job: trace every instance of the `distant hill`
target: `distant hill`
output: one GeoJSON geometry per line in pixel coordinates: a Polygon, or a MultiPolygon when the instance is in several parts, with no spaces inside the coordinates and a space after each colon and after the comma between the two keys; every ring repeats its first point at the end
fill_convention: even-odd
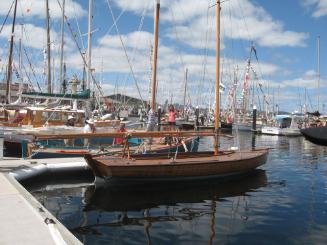
{"type": "MultiPolygon", "coordinates": [[[[126,95],[118,94],[113,94],[105,97],[111,100],[116,103],[120,103],[129,105],[140,106],[142,105],[142,100],[126,95]]],[[[145,104],[148,102],[144,101],[143,100],[143,104],[145,104]]]]}

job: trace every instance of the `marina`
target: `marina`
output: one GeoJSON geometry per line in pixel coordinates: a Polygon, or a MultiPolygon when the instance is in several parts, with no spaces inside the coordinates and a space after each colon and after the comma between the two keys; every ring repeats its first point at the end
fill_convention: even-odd
{"type": "Polygon", "coordinates": [[[327,198],[327,106],[327,79],[323,55],[327,39],[322,19],[327,16],[322,0],[286,2],[282,4],[249,0],[214,0],[202,1],[136,0],[132,2],[119,0],[94,1],[66,0],[12,0],[0,2],[0,93],[0,213],[1,232],[0,244],[52,244],[56,245],[81,244],[326,244],[327,216],[326,208],[327,198]]]}
{"type": "MultiPolygon", "coordinates": [[[[134,243],[143,244],[149,241],[154,244],[161,243],[208,242],[239,243],[255,243],[260,236],[260,244],[280,243],[285,244],[312,243],[325,243],[326,239],[321,230],[327,226],[324,208],[326,200],[326,165],[327,153],[324,147],[314,145],[301,137],[292,138],[260,135],[255,137],[256,146],[265,146],[269,143],[272,147],[266,164],[257,171],[236,180],[226,182],[216,181],[204,181],[169,185],[139,186],[94,186],[91,172],[73,181],[69,174],[57,173],[37,181],[27,182],[23,185],[38,201],[38,207],[43,207],[47,210],[75,236],[84,244],[95,244],[99,242],[126,244],[134,243]],[[176,236],[176,228],[180,235],[176,236]]],[[[37,160],[38,164],[20,160],[10,160],[5,166],[2,162],[1,168],[11,171],[22,164],[35,166],[44,164],[45,160],[37,160]]],[[[243,132],[239,137],[241,144],[252,144],[251,134],[243,132]]],[[[204,138],[199,146],[202,150],[213,142],[204,138]]],[[[82,164],[83,158],[65,159],[71,163],[82,164]]],[[[49,165],[57,164],[58,160],[47,159],[49,165]]]]}

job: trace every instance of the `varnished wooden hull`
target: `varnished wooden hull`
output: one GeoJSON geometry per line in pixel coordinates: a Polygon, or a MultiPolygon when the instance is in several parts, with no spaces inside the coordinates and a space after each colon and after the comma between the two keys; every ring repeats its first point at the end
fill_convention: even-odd
{"type": "Polygon", "coordinates": [[[110,178],[118,180],[147,181],[176,181],[195,179],[203,179],[223,177],[229,177],[235,175],[242,174],[253,170],[266,162],[268,151],[267,149],[262,149],[258,150],[253,150],[238,152],[220,152],[220,156],[214,156],[213,152],[181,153],[177,155],[177,159],[173,160],[174,155],[160,154],[134,155],[130,159],[113,157],[106,157],[86,155],[85,158],[87,162],[92,169],[96,177],[104,178],[105,179],[110,178]]]}

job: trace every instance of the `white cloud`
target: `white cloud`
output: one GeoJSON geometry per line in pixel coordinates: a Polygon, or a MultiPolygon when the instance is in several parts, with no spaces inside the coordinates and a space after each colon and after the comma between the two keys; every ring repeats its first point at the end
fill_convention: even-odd
{"type": "MultiPolygon", "coordinates": [[[[26,23],[23,26],[24,29],[22,42],[25,47],[41,50],[46,47],[46,31],[44,27],[40,27],[33,24],[26,23]]],[[[55,52],[59,50],[60,42],[60,35],[52,29],[50,31],[50,36],[52,44],[52,48],[55,52]]],[[[11,35],[11,25],[5,25],[1,33],[0,34],[0,38],[4,38],[5,40],[9,40],[11,35]]],[[[69,35],[68,36],[66,32],[65,39],[65,47],[66,51],[76,50],[77,49],[73,43],[73,42],[69,35]]],[[[21,37],[21,26],[17,25],[15,29],[14,40],[16,45],[21,37]]]]}
{"type": "MultiPolygon", "coordinates": [[[[226,38],[233,39],[252,40],[263,46],[270,47],[280,47],[284,46],[293,47],[301,47],[305,46],[305,42],[308,37],[307,33],[285,30],[283,25],[280,21],[274,20],[266,10],[259,6],[257,6],[249,0],[235,0],[233,1],[225,1],[222,6],[221,17],[222,39],[227,42],[226,38]]],[[[208,2],[195,0],[169,0],[161,2],[161,22],[171,24],[164,32],[167,37],[174,39],[195,48],[204,48],[215,49],[215,8],[210,8],[208,13],[208,2]],[[206,45],[206,37],[207,37],[208,42],[206,45]]],[[[125,1],[115,0],[116,4],[123,9],[139,13],[146,7],[154,3],[152,0],[145,1],[138,0],[132,1],[133,4],[126,0],[125,1]]]]}
{"type": "MultiPolygon", "coordinates": [[[[45,47],[46,41],[46,33],[45,28],[39,27],[32,24],[25,24],[24,27],[24,31],[25,35],[23,35],[23,40],[24,46],[29,47],[31,47],[37,49],[41,49],[45,47]]],[[[5,38],[9,40],[11,33],[11,25],[6,25],[0,35],[0,37],[5,38]]],[[[16,26],[15,33],[15,39],[16,43],[20,37],[21,39],[21,28],[20,26],[16,26]]],[[[51,30],[50,35],[53,40],[58,39],[58,35],[55,31],[51,30]]]]}
{"type": "MultiPolygon", "coordinates": [[[[153,35],[152,33],[141,31],[139,32],[135,31],[137,32],[133,32],[126,34],[128,35],[121,35],[125,47],[130,48],[134,48],[142,50],[149,50],[153,41],[153,35]]],[[[107,35],[97,40],[101,47],[102,46],[108,46],[114,48],[118,48],[122,47],[120,37],[117,35],[107,35]]]]}
{"type": "MultiPolygon", "coordinates": [[[[318,86],[318,82],[317,75],[316,71],[312,70],[309,70],[305,72],[304,71],[303,75],[293,79],[284,80],[279,83],[274,82],[276,86],[279,84],[281,88],[288,89],[286,88],[292,89],[296,88],[311,89],[316,90],[318,86]]],[[[322,88],[326,87],[327,82],[326,78],[322,77],[320,79],[320,88],[322,88]]]]}
{"type": "MultiPolygon", "coordinates": [[[[292,47],[301,46],[305,46],[305,41],[308,37],[308,34],[285,30],[282,23],[273,19],[269,14],[269,13],[259,6],[256,6],[247,0],[236,0],[223,3],[221,15],[221,23],[222,37],[225,43],[227,42],[226,38],[231,39],[252,40],[262,46],[271,47],[278,47],[287,46],[292,47]]],[[[189,43],[192,47],[203,48],[203,43],[198,43],[208,32],[210,41],[208,47],[214,50],[215,38],[215,17],[211,17],[215,14],[214,8],[210,11],[209,26],[205,10],[202,15],[194,15],[188,22],[185,18],[185,24],[176,27],[180,36],[184,37],[184,42],[189,43]]],[[[174,34],[171,28],[168,35],[172,38],[174,38],[174,34]]],[[[195,10],[200,9],[205,9],[206,5],[204,2],[202,8],[197,7],[196,5],[195,10]]],[[[170,11],[175,11],[172,7],[170,11]]],[[[185,0],[180,0],[181,2],[185,0]]]]}
{"type": "Polygon", "coordinates": [[[303,5],[308,8],[312,9],[313,7],[313,11],[312,16],[316,18],[322,17],[327,15],[327,0],[303,0],[303,5]]]}
{"type": "MultiPolygon", "coordinates": [[[[43,19],[45,18],[45,0],[24,0],[22,1],[18,1],[17,10],[17,17],[23,16],[27,18],[33,18],[35,17],[43,19]]],[[[75,16],[78,18],[82,17],[86,15],[87,11],[83,9],[81,5],[74,1],[70,0],[66,1],[65,12],[67,16],[75,16]]],[[[62,12],[57,0],[49,0],[50,18],[56,19],[61,18],[62,12]]],[[[0,15],[5,16],[8,12],[10,8],[12,1],[6,1],[0,1],[0,15]]],[[[13,15],[13,7],[11,13],[13,15]]],[[[58,1],[61,3],[63,1],[58,1]]]]}
{"type": "MultiPolygon", "coordinates": [[[[204,69],[203,65],[205,57],[200,54],[194,54],[179,50],[175,47],[166,46],[159,39],[158,62],[158,72],[157,77],[159,86],[158,90],[159,98],[163,99],[173,95],[175,101],[181,102],[184,84],[185,68],[189,70],[188,79],[189,77],[188,86],[190,93],[194,99],[198,96],[203,98],[207,95],[214,85],[215,77],[215,64],[216,60],[215,56],[206,56],[206,63],[207,61],[205,80],[203,80],[204,69]]],[[[131,72],[118,35],[107,35],[98,40],[92,51],[92,66],[96,72],[104,71],[105,74],[117,74],[116,80],[120,81],[119,84],[128,95],[139,97],[131,75],[128,82],[126,79],[127,75],[131,72]]],[[[143,98],[146,98],[149,85],[150,75],[150,48],[153,37],[152,33],[144,32],[133,32],[126,35],[121,36],[124,41],[125,47],[132,64],[135,75],[142,92],[143,98]],[[135,48],[135,54],[132,53],[135,48]]],[[[228,76],[233,73],[233,69],[240,67],[240,74],[244,74],[247,61],[243,60],[228,59],[224,58],[221,63],[224,76],[223,82],[229,83],[231,81],[228,76]]],[[[263,76],[276,74],[283,69],[273,64],[267,63],[260,63],[260,67],[256,62],[253,66],[260,78],[263,76]]],[[[71,68],[77,68],[82,69],[83,65],[81,58],[79,54],[73,54],[68,56],[68,66],[71,68]]],[[[111,84],[116,81],[105,81],[111,84]]]]}
{"type": "MultiPolygon", "coordinates": [[[[114,2],[115,2],[115,5],[124,10],[134,12],[134,13],[139,14],[143,13],[144,9],[152,9],[150,8],[154,6],[154,1],[152,0],[132,0],[134,1],[126,0],[116,0],[112,1],[110,0],[109,3],[114,2]]],[[[107,3],[107,0],[106,1],[107,3]]]]}

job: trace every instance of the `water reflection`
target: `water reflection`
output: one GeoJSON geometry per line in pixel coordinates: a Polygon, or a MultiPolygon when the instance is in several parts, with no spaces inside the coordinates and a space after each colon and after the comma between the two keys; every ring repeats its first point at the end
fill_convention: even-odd
{"type": "Polygon", "coordinates": [[[105,186],[101,188],[95,188],[95,186],[88,187],[85,193],[84,200],[86,204],[85,210],[99,209],[109,211],[138,211],[144,209],[156,207],[160,205],[175,205],[179,203],[196,203],[208,200],[217,200],[228,197],[244,195],[248,192],[264,186],[267,184],[267,178],[264,170],[258,169],[249,175],[235,181],[229,181],[225,183],[214,181],[184,183],[175,185],[169,185],[133,186],[105,186]]]}
{"type": "MultiPolygon", "coordinates": [[[[249,197],[252,192],[266,185],[268,181],[264,170],[256,170],[249,176],[245,176],[237,181],[222,183],[212,181],[208,182],[186,183],[179,185],[133,186],[118,187],[106,186],[102,188],[95,188],[95,186],[90,186],[86,189],[83,200],[85,204],[84,209],[85,212],[96,212],[98,215],[95,222],[91,222],[81,227],[74,227],[73,232],[83,236],[102,235],[107,236],[100,231],[106,228],[129,227],[143,227],[144,231],[144,240],[149,244],[159,236],[156,228],[152,233],[150,232],[151,228],[158,225],[162,226],[173,222],[183,226],[184,222],[197,222],[202,223],[205,219],[209,224],[203,228],[201,224],[197,228],[201,230],[204,229],[207,236],[203,234],[198,239],[202,241],[209,241],[210,245],[214,240],[216,232],[216,212],[220,211],[217,207],[217,202],[223,202],[226,198],[238,196],[249,197]],[[113,212],[117,212],[115,216],[108,215],[112,218],[104,217],[113,212]]],[[[139,237],[137,241],[143,241],[139,237]]],[[[121,243],[127,242],[122,239],[121,243]]]]}
{"type": "MultiPolygon", "coordinates": [[[[256,147],[271,147],[267,163],[253,175],[223,183],[215,182],[201,182],[173,185],[118,187],[108,186],[96,189],[86,181],[81,186],[67,185],[59,185],[58,180],[53,180],[56,185],[34,186],[32,194],[85,244],[214,244],[218,243],[233,244],[323,244],[327,242],[325,235],[327,228],[327,214],[326,210],[327,198],[327,148],[314,145],[300,137],[292,138],[260,135],[256,135],[240,133],[222,141],[225,147],[240,145],[244,148],[249,147],[255,142],[256,147]]],[[[205,149],[212,146],[212,138],[200,141],[200,148],[205,149]]]]}

